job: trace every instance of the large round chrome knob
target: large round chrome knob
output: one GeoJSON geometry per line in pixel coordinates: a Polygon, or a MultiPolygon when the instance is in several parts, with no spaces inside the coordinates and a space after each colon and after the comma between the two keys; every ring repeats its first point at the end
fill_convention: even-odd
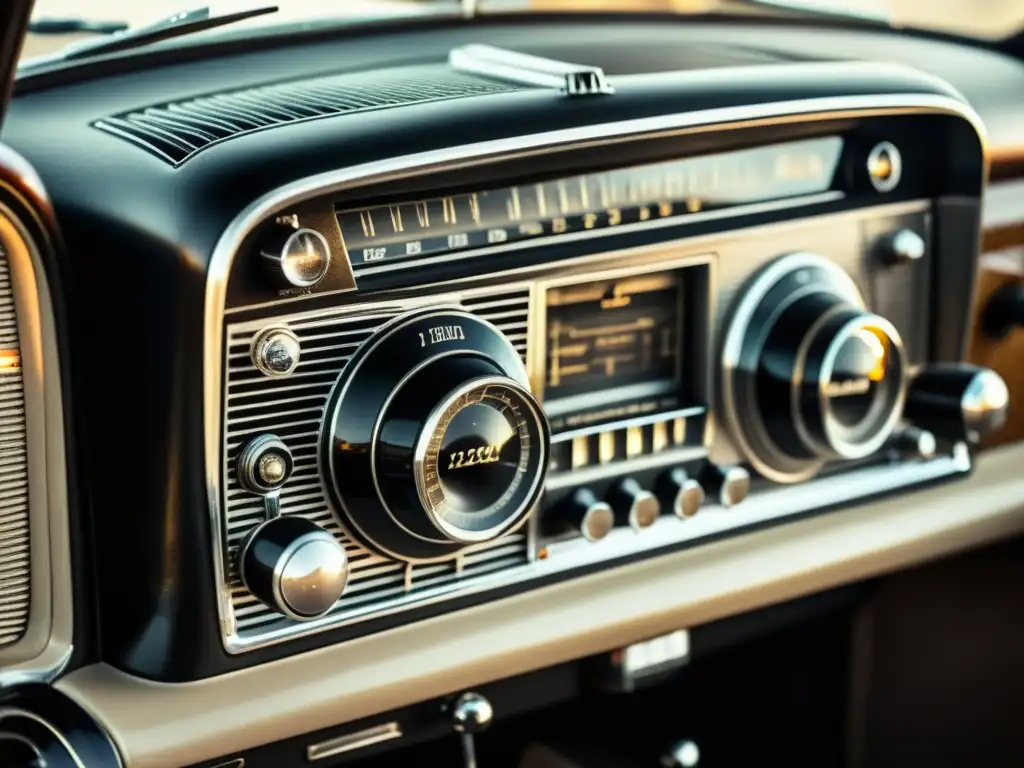
{"type": "Polygon", "coordinates": [[[240,549],[238,565],[242,581],[252,594],[269,607],[293,619],[304,621],[317,618],[327,613],[341,597],[347,584],[349,569],[345,551],[332,534],[303,517],[285,516],[271,519],[256,528],[240,549]]]}
{"type": "Polygon", "coordinates": [[[888,321],[865,310],[863,300],[851,277],[826,259],[812,254],[796,254],[779,259],[756,277],[739,302],[725,337],[723,383],[725,418],[752,465],[768,478],[782,482],[795,482],[811,476],[827,460],[864,458],[882,447],[899,420],[906,393],[906,362],[899,333],[888,321]]]}
{"type": "Polygon", "coordinates": [[[431,309],[408,313],[382,328],[350,361],[332,393],[322,443],[322,455],[336,506],[351,525],[351,529],[369,545],[393,557],[412,561],[450,557],[464,546],[501,537],[524,522],[541,493],[548,464],[549,429],[542,410],[530,392],[524,366],[516,350],[498,330],[484,320],[460,311],[431,309]]]}

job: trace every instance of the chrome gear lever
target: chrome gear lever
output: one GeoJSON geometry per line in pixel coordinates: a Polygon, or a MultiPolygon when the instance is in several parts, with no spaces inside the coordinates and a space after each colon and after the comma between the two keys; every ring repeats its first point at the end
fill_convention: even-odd
{"type": "Polygon", "coordinates": [[[477,693],[468,692],[461,695],[454,703],[451,708],[451,722],[453,730],[460,735],[465,768],[477,768],[474,736],[484,731],[489,726],[493,719],[493,709],[489,700],[477,693]]]}

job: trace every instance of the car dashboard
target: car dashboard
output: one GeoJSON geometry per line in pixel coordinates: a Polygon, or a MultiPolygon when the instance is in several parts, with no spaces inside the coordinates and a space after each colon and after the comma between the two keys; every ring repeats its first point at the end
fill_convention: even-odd
{"type": "Polygon", "coordinates": [[[111,58],[84,74],[41,73],[20,78],[0,138],[9,149],[3,241],[21,344],[13,429],[31,496],[0,510],[0,529],[33,554],[0,543],[0,572],[18,580],[17,600],[0,596],[0,682],[11,681],[12,728],[54,761],[69,753],[87,765],[176,766],[336,765],[426,739],[473,709],[477,689],[612,654],[612,676],[624,676],[621,648],[643,656],[631,676],[687,656],[716,623],[1015,536],[1024,528],[1019,359],[1024,318],[1020,125],[1024,65],[1006,55],[933,36],[792,22],[542,14],[371,27],[173,56],[111,58]]]}

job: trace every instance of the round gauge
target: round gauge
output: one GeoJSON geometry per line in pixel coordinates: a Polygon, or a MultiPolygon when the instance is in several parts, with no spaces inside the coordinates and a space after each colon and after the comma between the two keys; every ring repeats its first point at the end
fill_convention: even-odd
{"type": "Polygon", "coordinates": [[[827,460],[863,458],[878,450],[888,438],[901,415],[906,389],[906,363],[900,336],[890,322],[865,310],[860,294],[848,275],[826,259],[812,254],[795,254],[778,260],[756,276],[738,304],[726,334],[723,373],[723,411],[735,437],[753,465],[766,477],[781,482],[795,482],[813,475],[827,460]]]}
{"type": "Polygon", "coordinates": [[[415,449],[415,479],[419,498],[433,523],[453,540],[467,542],[485,540],[505,526],[511,510],[516,511],[533,492],[529,482],[536,471],[538,435],[535,426],[538,420],[533,401],[517,386],[511,386],[502,378],[486,378],[472,381],[454,391],[428,420],[415,449]]]}
{"type": "Polygon", "coordinates": [[[334,502],[354,532],[369,545],[394,557],[414,561],[449,558],[468,544],[494,539],[523,524],[542,491],[548,460],[549,429],[542,410],[530,393],[521,357],[502,334],[487,322],[463,312],[435,309],[410,313],[388,324],[366,343],[347,366],[333,391],[321,446],[334,502]]]}

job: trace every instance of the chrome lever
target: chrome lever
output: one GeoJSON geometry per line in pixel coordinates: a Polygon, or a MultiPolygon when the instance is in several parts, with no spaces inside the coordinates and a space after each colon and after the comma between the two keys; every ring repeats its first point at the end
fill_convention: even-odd
{"type": "Polygon", "coordinates": [[[451,722],[453,730],[459,735],[462,747],[464,764],[465,768],[477,768],[477,763],[474,736],[484,731],[489,726],[493,719],[493,709],[488,699],[477,693],[468,692],[461,695],[453,704],[451,710],[451,722]]]}

